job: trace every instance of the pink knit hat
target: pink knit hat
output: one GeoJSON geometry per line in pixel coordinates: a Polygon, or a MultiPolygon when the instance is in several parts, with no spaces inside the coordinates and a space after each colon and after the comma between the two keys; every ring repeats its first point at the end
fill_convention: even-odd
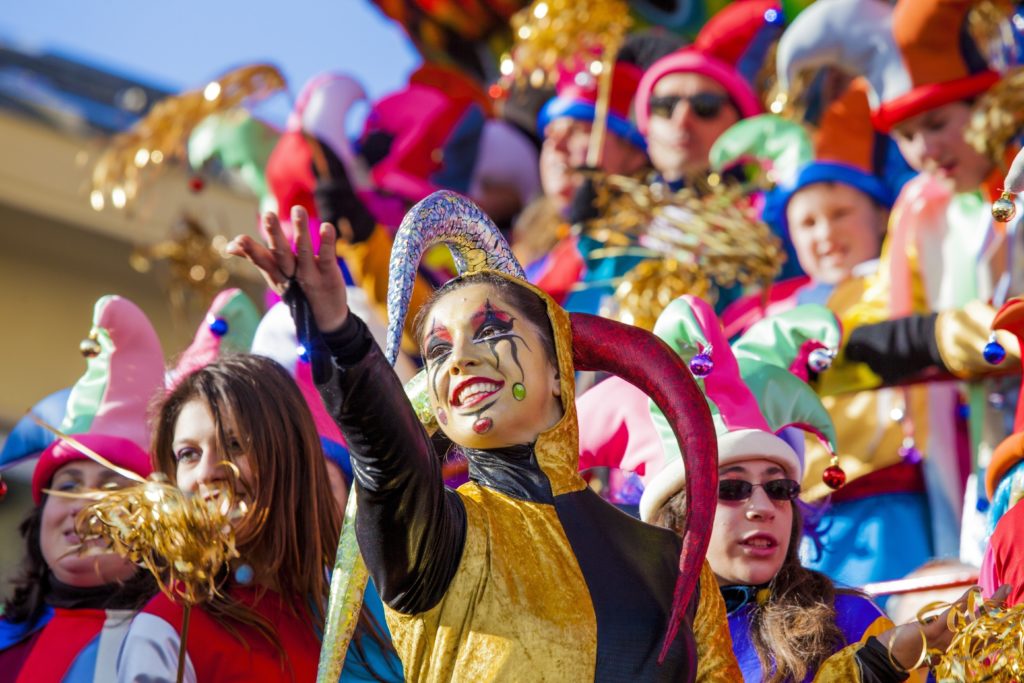
{"type": "Polygon", "coordinates": [[[733,3],[718,13],[703,27],[692,45],[668,55],[654,63],[644,74],[636,94],[635,109],[638,128],[646,136],[650,113],[649,104],[652,92],[657,82],[665,76],[675,73],[694,73],[713,79],[724,88],[739,112],[741,119],[763,113],[762,105],[751,83],[761,66],[770,46],[782,31],[783,20],[780,2],[776,0],[747,0],[733,3]]]}

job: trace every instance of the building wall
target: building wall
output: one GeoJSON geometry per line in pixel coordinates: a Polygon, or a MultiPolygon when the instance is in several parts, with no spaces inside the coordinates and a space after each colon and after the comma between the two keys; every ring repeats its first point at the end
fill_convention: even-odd
{"type": "MultiPolygon", "coordinates": [[[[133,247],[163,240],[187,211],[211,230],[228,236],[256,230],[257,200],[213,182],[199,195],[189,192],[185,170],[168,167],[148,185],[139,202],[128,210],[93,211],[88,202],[88,163],[81,164],[84,155],[93,160],[103,141],[77,138],[0,111],[0,248],[0,400],[0,438],[39,399],[78,380],[87,366],[77,347],[90,331],[94,301],[106,294],[118,294],[131,299],[149,316],[163,344],[168,360],[187,347],[205,311],[197,303],[183,316],[175,316],[165,288],[167,269],[157,264],[149,274],[136,273],[128,263],[133,247]]],[[[31,504],[28,486],[32,465],[1,474],[11,490],[0,504],[0,598],[8,593],[7,577],[23,555],[16,528],[31,504]]],[[[243,267],[230,284],[244,287],[257,302],[262,290],[254,273],[243,267]]]]}

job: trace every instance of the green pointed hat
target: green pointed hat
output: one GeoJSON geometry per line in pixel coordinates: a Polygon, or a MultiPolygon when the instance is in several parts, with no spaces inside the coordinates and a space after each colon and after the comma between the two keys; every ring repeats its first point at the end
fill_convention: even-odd
{"type": "MultiPolygon", "coordinates": [[[[812,432],[832,448],[836,434],[830,417],[811,387],[804,380],[825,369],[840,338],[840,326],[833,313],[823,306],[802,306],[756,324],[731,347],[728,343],[720,322],[708,303],[687,295],[672,302],[659,319],[654,331],[688,362],[709,403],[718,436],[719,464],[757,457],[777,462],[791,478],[801,482],[804,467],[802,437],[797,439],[790,428],[812,432]],[[814,368],[808,365],[813,354],[814,368]]],[[[651,520],[663,504],[686,484],[679,447],[661,412],[652,404],[652,417],[665,447],[666,466],[648,482],[639,506],[642,518],[651,520]]]]}

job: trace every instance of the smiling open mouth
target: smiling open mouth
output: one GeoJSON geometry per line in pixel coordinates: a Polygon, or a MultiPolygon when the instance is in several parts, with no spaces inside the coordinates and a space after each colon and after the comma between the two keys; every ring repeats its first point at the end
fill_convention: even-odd
{"type": "Polygon", "coordinates": [[[451,405],[457,408],[467,408],[477,405],[502,389],[505,383],[500,380],[492,380],[484,378],[473,378],[458,385],[453,393],[451,405]]]}

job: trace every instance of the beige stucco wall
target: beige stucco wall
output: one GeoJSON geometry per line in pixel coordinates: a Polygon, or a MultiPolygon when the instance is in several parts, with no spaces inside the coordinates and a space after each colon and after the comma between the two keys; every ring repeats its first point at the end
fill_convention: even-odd
{"type": "MultiPolygon", "coordinates": [[[[93,159],[102,141],[78,138],[0,111],[0,373],[0,442],[5,431],[41,397],[74,383],[86,367],[77,346],[90,330],[94,302],[104,294],[119,294],[133,300],[148,315],[160,337],[168,359],[186,348],[204,312],[196,303],[182,320],[174,316],[165,289],[166,268],[158,266],[145,276],[134,271],[127,261],[134,245],[152,244],[165,238],[186,211],[212,231],[227,235],[255,231],[257,206],[256,198],[239,194],[220,184],[211,184],[200,194],[189,192],[186,173],[181,168],[169,168],[152,181],[132,210],[95,212],[88,203],[88,165],[81,165],[83,151],[93,159]]],[[[5,577],[22,554],[15,528],[31,502],[27,489],[30,467],[3,474],[12,491],[0,504],[0,597],[8,593],[5,577]]],[[[231,284],[244,287],[258,298],[261,287],[244,269],[231,284]]]]}

